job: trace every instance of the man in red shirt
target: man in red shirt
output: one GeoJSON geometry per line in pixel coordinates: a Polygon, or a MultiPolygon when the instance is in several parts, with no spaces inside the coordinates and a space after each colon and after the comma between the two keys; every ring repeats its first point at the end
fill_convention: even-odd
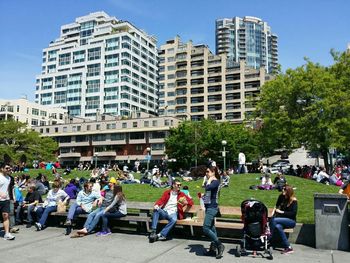
{"type": "Polygon", "coordinates": [[[159,200],[155,202],[152,223],[152,231],[149,237],[149,242],[152,243],[158,240],[166,240],[170,231],[176,223],[177,219],[183,219],[184,215],[184,207],[187,206],[189,207],[193,205],[193,200],[186,195],[180,191],[181,184],[178,180],[174,180],[171,189],[165,191],[159,200]],[[159,234],[156,234],[157,225],[159,220],[164,219],[169,221],[159,234]]]}

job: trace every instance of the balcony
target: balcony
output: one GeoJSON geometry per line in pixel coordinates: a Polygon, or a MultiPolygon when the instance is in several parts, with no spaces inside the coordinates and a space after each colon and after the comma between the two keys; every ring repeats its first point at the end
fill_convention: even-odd
{"type": "Polygon", "coordinates": [[[62,153],[60,154],[60,158],[79,158],[81,157],[81,153],[77,152],[70,152],[66,153],[62,153]]]}
{"type": "Polygon", "coordinates": [[[98,157],[116,157],[117,155],[118,154],[114,151],[104,151],[100,152],[96,152],[98,153],[98,157]]]}
{"type": "Polygon", "coordinates": [[[142,138],[144,139],[129,139],[129,144],[145,144],[146,142],[146,138],[142,138]]]}

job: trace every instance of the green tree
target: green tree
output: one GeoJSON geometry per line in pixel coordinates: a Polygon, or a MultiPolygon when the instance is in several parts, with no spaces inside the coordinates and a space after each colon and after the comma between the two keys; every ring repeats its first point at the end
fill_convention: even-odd
{"type": "Polygon", "coordinates": [[[176,158],[178,167],[188,168],[197,165],[206,163],[210,158],[221,164],[223,162],[222,153],[222,139],[227,141],[226,151],[228,151],[227,158],[227,163],[231,163],[236,160],[240,150],[244,151],[247,156],[248,160],[256,159],[259,154],[256,139],[255,132],[241,124],[234,124],[227,122],[216,122],[210,119],[197,122],[193,122],[187,121],[183,122],[176,128],[171,129],[170,134],[166,140],[166,151],[170,159],[171,158],[176,158]]]}
{"type": "MultiPolygon", "coordinates": [[[[349,133],[350,110],[349,75],[349,66],[350,56],[346,53],[336,56],[334,54],[335,64],[329,67],[325,67],[307,60],[305,65],[294,69],[288,69],[286,72],[279,75],[273,80],[266,83],[262,88],[261,98],[257,106],[257,114],[263,121],[263,125],[259,136],[261,141],[259,145],[266,147],[265,151],[269,151],[274,148],[284,147],[290,149],[304,144],[308,149],[320,151],[325,161],[330,147],[335,147],[338,149],[344,149],[348,147],[350,138],[349,133]]],[[[326,163],[326,168],[328,168],[327,160],[326,163]]]]}
{"type": "Polygon", "coordinates": [[[13,162],[19,162],[25,159],[30,162],[35,159],[42,160],[54,160],[55,156],[54,154],[58,147],[57,143],[53,139],[46,137],[40,137],[40,134],[25,127],[27,126],[23,123],[12,121],[0,121],[0,156],[8,155],[13,162]]]}

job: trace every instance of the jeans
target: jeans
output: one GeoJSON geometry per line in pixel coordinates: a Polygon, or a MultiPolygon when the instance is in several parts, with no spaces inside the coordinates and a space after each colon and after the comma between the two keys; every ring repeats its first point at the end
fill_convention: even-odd
{"type": "Polygon", "coordinates": [[[92,231],[98,223],[101,216],[103,215],[104,211],[105,208],[97,208],[97,209],[90,213],[84,225],[84,228],[86,228],[88,232],[88,233],[92,232],[92,231]]]}
{"type": "Polygon", "coordinates": [[[207,208],[205,212],[205,217],[203,225],[203,230],[204,234],[208,236],[212,242],[213,242],[217,245],[220,243],[218,238],[215,226],[215,216],[216,216],[218,212],[218,208],[207,208]]]}
{"type": "Polygon", "coordinates": [[[68,212],[67,220],[71,220],[76,217],[80,214],[86,214],[87,212],[80,207],[77,203],[75,203],[71,205],[68,212]]]}
{"type": "Polygon", "coordinates": [[[270,230],[273,236],[277,233],[279,234],[282,240],[282,244],[284,248],[288,248],[290,245],[290,244],[284,231],[284,228],[294,228],[296,224],[297,223],[293,220],[289,218],[277,217],[273,217],[270,221],[270,230]]]}
{"type": "Polygon", "coordinates": [[[239,174],[244,173],[246,173],[246,168],[245,164],[239,164],[238,170],[237,171],[239,174]]]}
{"type": "Polygon", "coordinates": [[[45,208],[41,207],[38,207],[36,211],[37,217],[39,220],[39,222],[42,226],[45,225],[47,219],[49,214],[52,212],[56,212],[57,210],[57,206],[50,206],[45,208]]]}
{"type": "Polygon", "coordinates": [[[119,211],[117,211],[113,213],[107,212],[102,215],[102,231],[105,231],[105,233],[108,229],[108,222],[109,218],[120,218],[125,216],[127,216],[119,211]]]}
{"type": "Polygon", "coordinates": [[[23,205],[18,205],[16,212],[16,223],[20,223],[22,220],[23,216],[23,212],[26,208],[27,210],[27,221],[28,223],[32,223],[33,221],[32,214],[34,211],[35,206],[34,205],[30,205],[26,207],[21,206],[23,205]]]}
{"type": "Polygon", "coordinates": [[[164,227],[160,233],[163,237],[167,237],[171,229],[173,228],[176,223],[177,219],[177,213],[170,214],[170,215],[165,211],[164,210],[159,208],[158,210],[154,210],[153,214],[152,223],[152,230],[156,230],[157,226],[159,220],[165,219],[169,221],[167,225],[164,227]]]}

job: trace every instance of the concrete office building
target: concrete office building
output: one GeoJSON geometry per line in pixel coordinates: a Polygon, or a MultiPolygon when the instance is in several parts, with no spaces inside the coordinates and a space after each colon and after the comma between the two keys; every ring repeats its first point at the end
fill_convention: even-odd
{"type": "Polygon", "coordinates": [[[145,161],[146,156],[150,154],[152,160],[161,160],[165,155],[165,146],[164,141],[172,127],[177,127],[180,121],[179,119],[172,117],[152,117],[144,113],[138,114],[137,118],[125,119],[110,115],[100,114],[98,111],[94,120],[84,118],[65,116],[65,124],[50,125],[34,128],[44,136],[51,137],[57,141],[59,145],[59,161],[64,165],[76,164],[80,162],[88,162],[102,164],[135,161],[136,159],[145,161]],[[147,148],[151,148],[149,154],[147,148]]]}
{"type": "Polygon", "coordinates": [[[48,48],[43,49],[42,73],[37,76],[35,101],[41,105],[58,106],[67,109],[70,115],[94,118],[97,109],[102,113],[129,116],[137,112],[155,113],[157,109],[157,56],[156,39],[128,22],[111,17],[103,12],[96,12],[76,19],[74,23],[61,26],[60,37],[50,43],[48,48]]]}
{"type": "Polygon", "coordinates": [[[20,122],[26,123],[28,127],[40,126],[47,125],[55,124],[64,122],[63,118],[67,110],[61,108],[57,108],[45,106],[28,101],[27,98],[19,98],[21,99],[12,100],[0,99],[0,120],[9,120],[11,119],[20,122]]]}
{"type": "Polygon", "coordinates": [[[191,41],[183,44],[178,36],[175,39],[167,41],[159,50],[159,116],[174,116],[185,119],[189,119],[196,121],[206,118],[210,118],[220,121],[230,121],[240,123],[245,119],[247,114],[251,114],[255,108],[255,106],[260,94],[260,87],[270,78],[265,72],[264,68],[256,69],[248,68],[243,61],[229,68],[227,66],[227,59],[226,55],[213,55],[207,46],[203,45],[194,45],[191,41]]]}
{"type": "Polygon", "coordinates": [[[227,54],[229,66],[230,65],[241,62],[239,60],[245,60],[248,67],[257,69],[264,67],[267,71],[267,73],[273,73],[278,67],[278,54],[277,35],[273,34],[270,27],[267,23],[258,18],[247,16],[243,18],[238,17],[218,19],[216,21],[216,54],[227,54]]]}

